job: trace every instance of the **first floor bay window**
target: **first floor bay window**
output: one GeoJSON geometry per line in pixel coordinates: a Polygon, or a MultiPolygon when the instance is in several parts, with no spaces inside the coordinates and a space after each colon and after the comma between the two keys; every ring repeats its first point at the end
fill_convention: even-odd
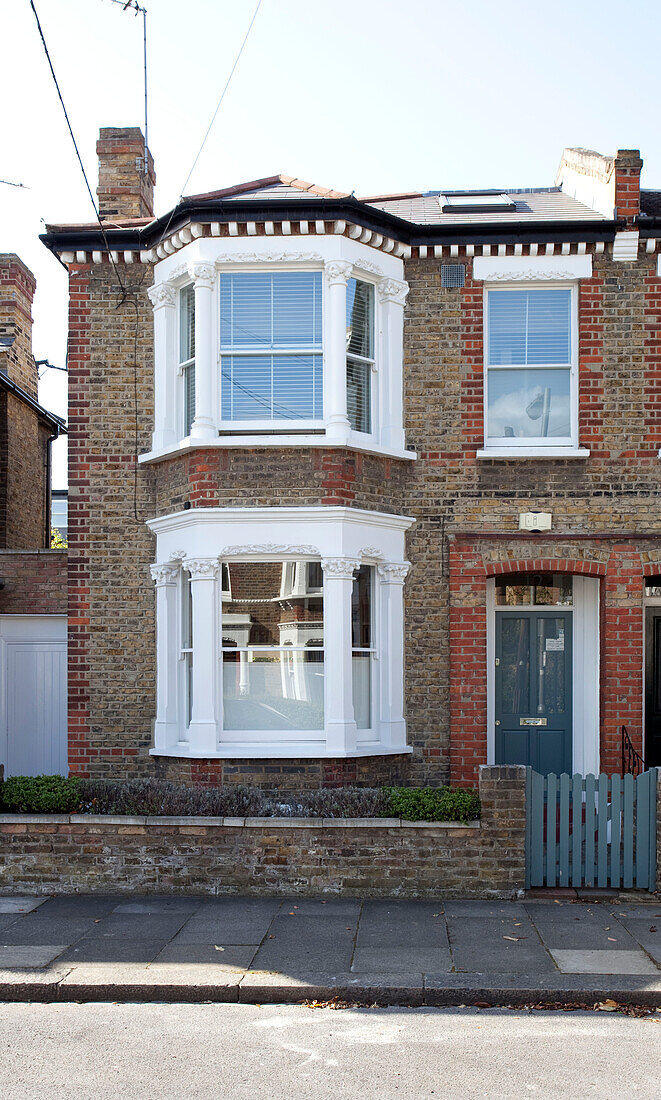
{"type": "Polygon", "coordinates": [[[204,508],[159,518],[148,523],[157,536],[159,562],[150,568],[156,584],[157,696],[154,754],[200,757],[297,757],[367,755],[407,751],[403,703],[403,585],[409,565],[403,560],[404,534],[411,521],[404,517],[331,507],[327,508],[204,508]],[[275,530],[281,541],[254,541],[275,530]]]}

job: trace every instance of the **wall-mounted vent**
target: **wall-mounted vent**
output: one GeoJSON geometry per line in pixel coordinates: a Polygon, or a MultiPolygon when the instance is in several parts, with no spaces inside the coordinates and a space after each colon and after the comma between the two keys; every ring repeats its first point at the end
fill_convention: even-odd
{"type": "Polygon", "coordinates": [[[441,266],[441,279],[443,288],[456,288],[465,286],[465,264],[446,264],[441,266]]]}

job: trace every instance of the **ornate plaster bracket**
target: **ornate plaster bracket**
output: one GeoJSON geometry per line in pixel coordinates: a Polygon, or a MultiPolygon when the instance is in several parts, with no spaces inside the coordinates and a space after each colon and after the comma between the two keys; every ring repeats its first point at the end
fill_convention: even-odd
{"type": "Polygon", "coordinates": [[[157,587],[176,584],[177,575],[179,570],[177,565],[169,563],[158,563],[150,565],[150,574],[157,587]]]}
{"type": "Polygon", "coordinates": [[[403,584],[411,567],[409,561],[397,563],[393,562],[385,562],[377,565],[377,571],[383,583],[388,584],[403,584]]]}

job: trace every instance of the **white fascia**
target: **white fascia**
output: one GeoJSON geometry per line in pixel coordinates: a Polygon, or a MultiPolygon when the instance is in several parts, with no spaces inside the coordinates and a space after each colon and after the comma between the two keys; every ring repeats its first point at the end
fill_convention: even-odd
{"type": "Polygon", "coordinates": [[[158,262],[154,268],[154,283],[190,281],[187,274],[190,265],[199,262],[211,263],[223,269],[238,265],[239,270],[247,265],[258,267],[262,264],[272,269],[273,264],[317,267],[330,260],[343,260],[353,263],[357,273],[404,280],[404,264],[401,258],[385,253],[345,236],[328,234],[319,236],[198,238],[174,254],[158,262]]]}
{"type": "Polygon", "coordinates": [[[300,558],[302,553],[309,557],[343,557],[380,562],[402,562],[405,555],[405,533],[415,521],[410,517],[338,506],[319,507],[237,507],[194,508],[147,520],[147,525],[157,538],[157,563],[196,557],[207,557],[252,560],[278,560],[300,558]]]}

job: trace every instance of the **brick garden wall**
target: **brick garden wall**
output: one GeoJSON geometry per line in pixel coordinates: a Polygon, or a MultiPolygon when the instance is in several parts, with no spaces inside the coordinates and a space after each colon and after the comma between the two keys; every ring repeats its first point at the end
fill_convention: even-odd
{"type": "Polygon", "coordinates": [[[67,551],[44,550],[26,551],[0,550],[0,575],[4,580],[4,586],[0,591],[0,614],[29,615],[67,615],[67,551]]]}
{"type": "Polygon", "coordinates": [[[523,888],[525,875],[525,768],[483,768],[480,777],[482,820],[472,826],[408,823],[398,821],[312,821],[308,819],[109,818],[80,816],[42,817],[0,816],[0,890],[1,894],[102,893],[158,894],[257,894],[261,896],[328,895],[392,897],[510,897],[523,888]]]}

